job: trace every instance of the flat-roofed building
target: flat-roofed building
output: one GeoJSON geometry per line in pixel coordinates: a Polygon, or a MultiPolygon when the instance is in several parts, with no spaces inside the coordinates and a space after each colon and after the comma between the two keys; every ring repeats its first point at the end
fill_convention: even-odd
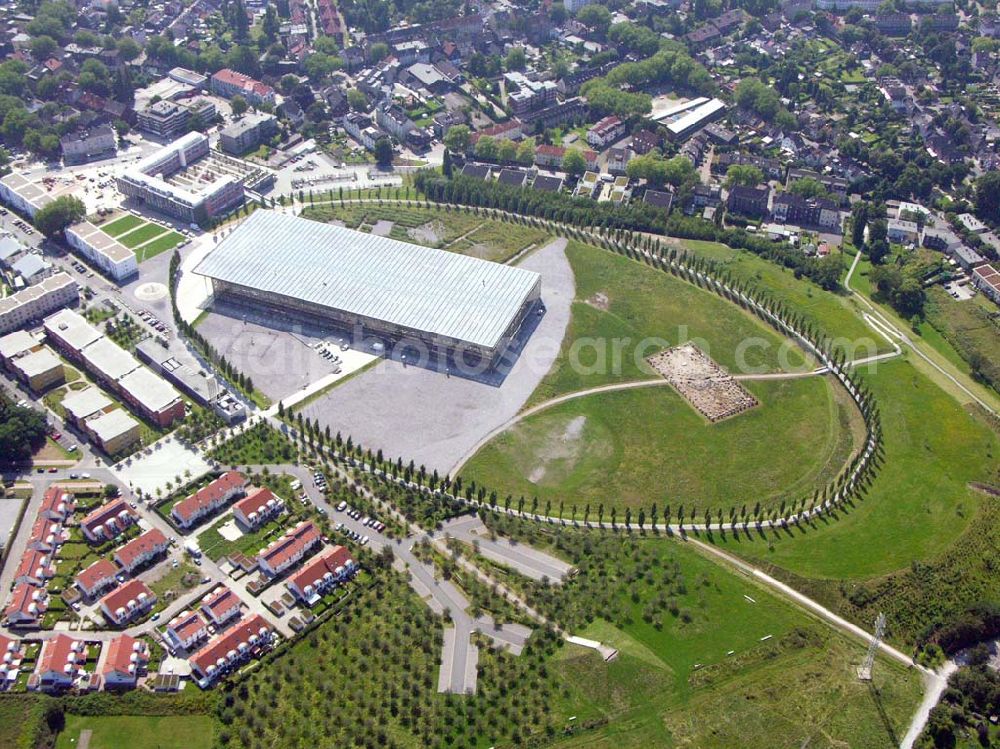
{"type": "Polygon", "coordinates": [[[187,181],[183,184],[170,180],[171,175],[186,169],[210,153],[208,136],[192,131],[139,161],[116,178],[118,189],[125,196],[146,203],[154,208],[191,223],[201,223],[239,204],[243,199],[243,184],[234,174],[223,174],[213,171],[205,172],[201,179],[187,181]]]}
{"type": "Polygon", "coordinates": [[[32,335],[26,331],[15,331],[0,338],[0,361],[9,368],[13,360],[21,355],[32,351],[40,347],[40,342],[32,335]]]}
{"type": "Polygon", "coordinates": [[[973,269],[973,282],[976,287],[996,304],[1000,305],[1000,271],[993,264],[983,264],[973,269]]]}
{"type": "Polygon", "coordinates": [[[685,111],[667,124],[668,137],[672,140],[681,140],[689,136],[722,116],[725,111],[725,103],[718,99],[713,98],[691,109],[685,111]]]}
{"type": "Polygon", "coordinates": [[[103,597],[100,602],[100,609],[108,621],[116,626],[122,626],[133,620],[142,616],[150,610],[157,600],[155,593],[141,580],[133,579],[103,597]]]}
{"type": "Polygon", "coordinates": [[[67,228],[64,233],[68,244],[78,250],[89,262],[115,281],[121,282],[138,274],[138,268],[135,253],[91,223],[84,221],[67,228]]]}
{"type": "Polygon", "coordinates": [[[81,520],[80,527],[86,539],[93,543],[102,543],[117,537],[127,528],[138,522],[138,517],[124,499],[117,499],[106,503],[95,509],[81,520]]]}
{"type": "Polygon", "coordinates": [[[11,367],[21,381],[28,385],[32,391],[39,393],[57,384],[65,382],[65,374],[64,367],[61,361],[50,349],[43,347],[37,350],[23,355],[13,360],[11,367]]]}
{"type": "Polygon", "coordinates": [[[359,327],[368,333],[463,357],[469,354],[492,365],[503,353],[540,297],[541,277],[536,273],[455,253],[432,249],[267,210],[257,210],[202,260],[194,271],[211,279],[215,295],[258,308],[264,305],[349,327],[359,327]]]}
{"type": "Polygon", "coordinates": [[[117,550],[114,555],[115,561],[124,569],[131,574],[151,560],[157,558],[167,550],[169,543],[165,535],[158,529],[154,528],[143,533],[117,550]]]}
{"type": "Polygon", "coordinates": [[[84,427],[94,443],[106,454],[110,456],[116,456],[140,440],[141,434],[141,424],[131,417],[125,410],[118,408],[96,416],[87,420],[84,427]]]}
{"type": "Polygon", "coordinates": [[[77,304],[79,300],[79,288],[77,282],[65,272],[58,272],[35,284],[4,298],[0,299],[0,334],[4,334],[27,326],[32,323],[39,321],[45,316],[63,307],[67,307],[77,304]]]}
{"type": "Polygon", "coordinates": [[[101,390],[95,387],[90,387],[84,390],[72,392],[63,399],[62,405],[68,421],[77,427],[83,429],[85,420],[93,415],[111,408],[115,404],[101,390]]]}
{"type": "Polygon", "coordinates": [[[89,372],[95,376],[99,382],[112,389],[118,380],[140,367],[139,363],[136,358],[109,338],[102,337],[85,348],[81,353],[84,364],[89,372]]]}
{"type": "Polygon", "coordinates": [[[138,413],[149,421],[163,428],[171,426],[175,421],[183,419],[185,412],[184,402],[179,393],[173,386],[147,368],[139,366],[118,381],[117,390],[127,404],[134,408],[138,413]]]}
{"type": "Polygon", "coordinates": [[[278,129],[277,118],[270,114],[262,113],[249,113],[222,129],[219,134],[220,138],[219,143],[222,150],[233,155],[240,155],[256,147],[277,133],[278,129]]]}
{"type": "Polygon", "coordinates": [[[68,309],[64,309],[46,318],[43,326],[47,339],[68,358],[73,361],[82,363],[81,350],[103,337],[102,333],[76,312],[68,309]]]}
{"type": "Polygon", "coordinates": [[[113,157],[117,151],[117,137],[115,131],[110,125],[105,124],[68,133],[59,140],[63,156],[63,160],[66,165],[72,165],[86,163],[90,161],[113,157]]]}
{"type": "Polygon", "coordinates": [[[213,514],[226,505],[234,498],[242,495],[246,492],[247,480],[243,474],[237,471],[228,471],[219,477],[174,505],[170,515],[181,528],[188,529],[196,525],[204,518],[213,514]]]}

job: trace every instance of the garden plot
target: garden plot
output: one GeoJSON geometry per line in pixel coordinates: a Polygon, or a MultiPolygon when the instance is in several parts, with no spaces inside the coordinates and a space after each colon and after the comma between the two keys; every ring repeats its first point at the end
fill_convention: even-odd
{"type": "Polygon", "coordinates": [[[734,416],[758,405],[758,401],[743,386],[691,342],[648,357],[647,362],[676,389],[694,408],[711,421],[715,422],[734,416]]]}

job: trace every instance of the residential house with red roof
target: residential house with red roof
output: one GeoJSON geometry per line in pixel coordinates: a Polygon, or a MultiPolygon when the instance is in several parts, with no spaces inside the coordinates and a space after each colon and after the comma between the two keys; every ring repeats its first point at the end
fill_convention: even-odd
{"type": "Polygon", "coordinates": [[[229,471],[176,504],[171,508],[171,516],[181,528],[188,529],[196,525],[204,518],[214,513],[229,503],[233,498],[245,494],[247,479],[241,472],[229,471]]]}
{"type": "Polygon", "coordinates": [[[114,555],[115,561],[130,574],[151,560],[164,553],[168,546],[168,540],[159,529],[151,529],[119,548],[114,555]]]}
{"type": "Polygon", "coordinates": [[[255,530],[283,511],[284,507],[284,502],[269,489],[262,487],[252,491],[244,498],[240,500],[234,505],[233,514],[238,523],[246,530],[255,530]]]}
{"type": "Polygon", "coordinates": [[[210,87],[213,92],[226,98],[231,98],[237,95],[242,96],[250,105],[258,106],[263,103],[274,105],[276,101],[275,90],[270,86],[231,69],[223,68],[212,75],[210,81],[210,87]]]}
{"type": "Polygon", "coordinates": [[[41,619],[48,607],[48,595],[45,589],[25,583],[19,583],[14,587],[4,612],[4,617],[9,627],[24,628],[31,628],[39,626],[41,619]]]}
{"type": "Polygon", "coordinates": [[[170,620],[165,630],[167,637],[175,647],[185,650],[189,650],[207,638],[209,634],[207,621],[199,612],[192,610],[185,610],[170,620]]]}
{"type": "Polygon", "coordinates": [[[81,529],[87,540],[93,543],[100,543],[114,538],[121,534],[126,528],[138,522],[138,517],[124,499],[116,499],[104,504],[87,515],[80,523],[81,529]]]}
{"type": "Polygon", "coordinates": [[[118,569],[113,563],[105,559],[99,559],[78,574],[74,580],[75,585],[88,600],[94,599],[116,584],[116,576],[118,569]]]}
{"type": "Polygon", "coordinates": [[[201,601],[201,610],[207,619],[220,628],[233,619],[239,616],[241,609],[241,599],[225,585],[219,585],[201,601]]]}
{"type": "Polygon", "coordinates": [[[271,577],[278,576],[296,564],[308,554],[320,541],[320,534],[313,521],[304,521],[260,552],[258,559],[258,564],[262,572],[271,577]]]}
{"type": "Polygon", "coordinates": [[[122,634],[108,644],[100,675],[103,679],[106,689],[115,689],[134,688],[140,675],[144,672],[149,659],[149,652],[145,643],[126,634],[122,634]]]}
{"type": "Polygon", "coordinates": [[[148,612],[156,602],[157,598],[155,594],[143,581],[136,579],[127,582],[117,589],[104,596],[100,601],[100,607],[107,620],[117,626],[122,626],[148,612]]]}
{"type": "MultiPolygon", "coordinates": [[[[535,164],[540,167],[555,169],[561,169],[567,148],[560,146],[543,144],[536,147],[535,156],[535,164]]],[[[580,149],[589,170],[596,170],[598,161],[598,153],[589,149],[580,149]]]]}
{"type": "Polygon", "coordinates": [[[334,546],[319,553],[291,577],[286,586],[301,602],[308,606],[312,606],[321,599],[323,595],[354,575],[359,567],[352,558],[349,551],[344,546],[334,546]]]}
{"type": "Polygon", "coordinates": [[[52,485],[45,491],[38,515],[56,521],[64,521],[74,512],[76,504],[74,495],[57,485],[52,485]]]}
{"type": "Polygon", "coordinates": [[[47,580],[54,576],[56,572],[54,561],[50,554],[27,548],[20,561],[14,577],[15,583],[23,583],[35,586],[43,586],[47,580]]]}
{"type": "Polygon", "coordinates": [[[270,645],[273,638],[271,626],[262,616],[255,614],[215,638],[189,659],[194,673],[206,686],[215,680],[223,677],[251,659],[260,656],[270,645]]]}
{"type": "Polygon", "coordinates": [[[58,691],[70,688],[74,682],[83,672],[83,667],[87,660],[87,650],[86,643],[80,640],[76,640],[64,634],[58,634],[53,638],[45,641],[42,646],[36,669],[29,681],[29,688],[44,691],[58,691]]]}

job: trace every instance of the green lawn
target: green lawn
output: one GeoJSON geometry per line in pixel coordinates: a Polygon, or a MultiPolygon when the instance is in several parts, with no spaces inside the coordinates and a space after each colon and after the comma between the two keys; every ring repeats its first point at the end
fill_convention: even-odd
{"type": "Polygon", "coordinates": [[[142,244],[152,239],[170,231],[165,227],[155,223],[149,222],[142,226],[134,229],[117,237],[119,242],[130,249],[133,249],[142,244]]]}
{"type": "Polygon", "coordinates": [[[572,309],[572,316],[558,359],[528,402],[530,406],[558,395],[609,383],[657,377],[645,365],[645,358],[659,350],[695,339],[708,354],[735,374],[750,371],[777,371],[784,357],[793,367],[803,364],[802,352],[752,315],[720,297],[636,261],[571,240],[566,251],[575,276],[576,296],[572,309]]]}
{"type": "Polygon", "coordinates": [[[88,749],[208,749],[213,745],[216,723],[212,717],[204,715],[162,716],[87,716],[67,715],[65,728],[59,735],[55,749],[75,749],[79,744],[81,732],[85,730],[92,731],[88,749]]]}
{"type": "Polygon", "coordinates": [[[171,231],[135,249],[137,262],[143,262],[161,253],[175,248],[185,237],[179,233],[171,231]]]}
{"type": "Polygon", "coordinates": [[[234,521],[231,514],[221,518],[208,528],[198,534],[197,539],[200,548],[206,556],[215,561],[238,551],[252,557],[281,535],[294,521],[294,517],[285,512],[255,531],[242,535],[234,541],[227,540],[219,531],[218,527],[234,521]]]}
{"type": "MultiPolygon", "coordinates": [[[[875,335],[859,316],[855,304],[846,294],[842,296],[826,292],[806,279],[796,279],[792,272],[747,251],[735,250],[719,243],[685,240],[684,244],[697,254],[717,261],[736,277],[752,281],[817,325],[830,336],[841,339],[839,344],[857,349],[856,356],[863,356],[876,350],[880,353],[890,351],[891,347],[882,337],[875,335]]],[[[843,263],[848,266],[848,257],[843,263]]]]}
{"type": "Polygon", "coordinates": [[[878,363],[877,373],[865,376],[880,404],[884,430],[885,460],[866,497],[834,518],[817,521],[814,528],[769,533],[766,538],[734,540],[730,535],[722,542],[729,550],[807,578],[861,579],[901,570],[916,560],[934,559],[957,540],[976,516],[983,496],[969,487],[970,481],[997,481],[1000,476],[1000,446],[997,435],[975,418],[903,358],[878,363]]]}
{"type": "Polygon", "coordinates": [[[569,401],[529,417],[483,448],[461,471],[464,479],[512,496],[539,497],[542,507],[550,499],[554,510],[563,501],[567,515],[574,503],[581,518],[586,504],[592,505],[591,519],[596,518],[597,505],[603,502],[609,519],[611,507],[643,508],[686,505],[689,518],[694,504],[702,515],[707,507],[717,508],[773,506],[811,496],[813,489],[832,479],[848,459],[854,444],[848,422],[852,411],[835,398],[833,387],[824,377],[744,383],[762,405],[714,425],[706,421],[670,385],[597,394],[569,401]]]}
{"type": "Polygon", "coordinates": [[[131,214],[127,214],[109,223],[102,226],[101,229],[110,236],[116,238],[145,223],[146,220],[131,214]]]}

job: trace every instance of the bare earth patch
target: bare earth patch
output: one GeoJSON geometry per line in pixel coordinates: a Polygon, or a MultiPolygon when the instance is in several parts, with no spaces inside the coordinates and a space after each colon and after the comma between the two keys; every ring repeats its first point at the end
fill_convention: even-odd
{"type": "Polygon", "coordinates": [[[694,344],[689,343],[655,354],[647,359],[648,363],[662,376],[697,410],[713,423],[743,412],[758,405],[758,401],[744,387],[694,344]]]}
{"type": "Polygon", "coordinates": [[[570,420],[566,425],[562,434],[548,443],[546,447],[538,453],[539,464],[531,471],[528,477],[529,481],[536,484],[544,478],[546,473],[548,464],[553,461],[560,460],[574,461],[578,456],[582,448],[582,444],[580,440],[586,421],[586,416],[580,415],[570,420]]]}
{"type": "Polygon", "coordinates": [[[610,306],[610,299],[604,292],[598,292],[586,300],[586,303],[602,311],[608,311],[610,306]]]}
{"type": "Polygon", "coordinates": [[[437,245],[441,243],[446,231],[440,222],[435,221],[431,221],[418,227],[412,228],[407,231],[408,236],[418,242],[429,245],[437,245]]]}

